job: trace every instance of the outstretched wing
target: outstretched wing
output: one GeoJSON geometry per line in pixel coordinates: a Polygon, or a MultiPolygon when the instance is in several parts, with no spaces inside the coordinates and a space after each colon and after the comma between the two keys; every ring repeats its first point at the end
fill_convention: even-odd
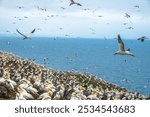
{"type": "Polygon", "coordinates": [[[118,36],[118,40],[119,48],[121,51],[125,51],[124,44],[119,34],[118,36]]]}
{"type": "Polygon", "coordinates": [[[129,18],[131,16],[129,14],[125,13],[125,17],[129,18]]]}
{"type": "Polygon", "coordinates": [[[130,51],[130,48],[128,48],[127,51],[130,51]]]}
{"type": "Polygon", "coordinates": [[[17,29],[16,30],[17,32],[24,37],[27,38],[27,36],[23,34],[17,29]]]}
{"type": "Polygon", "coordinates": [[[148,39],[150,39],[148,37],[144,36],[141,38],[148,39]]]}
{"type": "Polygon", "coordinates": [[[145,39],[150,39],[145,36],[143,36],[139,38],[136,40],[141,40],[141,42],[144,42],[145,39]]]}
{"type": "Polygon", "coordinates": [[[83,6],[79,3],[77,3],[78,6],[83,6]]]}
{"type": "Polygon", "coordinates": [[[69,0],[72,2],[70,3],[74,3],[74,1],[73,0],[69,0]]]}
{"type": "Polygon", "coordinates": [[[139,40],[141,40],[141,38],[136,39],[139,40]]]}
{"type": "Polygon", "coordinates": [[[34,29],[30,32],[33,33],[34,33],[36,29],[34,29]]]}
{"type": "Polygon", "coordinates": [[[74,4],[78,5],[79,6],[83,6],[79,3],[74,1],[75,0],[69,0],[71,1],[70,6],[74,4]]]}

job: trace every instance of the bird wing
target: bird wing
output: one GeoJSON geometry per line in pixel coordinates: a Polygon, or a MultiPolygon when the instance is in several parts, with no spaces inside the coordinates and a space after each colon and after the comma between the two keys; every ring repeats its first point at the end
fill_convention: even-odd
{"type": "Polygon", "coordinates": [[[128,48],[127,51],[130,51],[130,48],[128,48]]]}
{"type": "Polygon", "coordinates": [[[126,13],[125,12],[126,17],[130,17],[130,15],[126,13]]]}
{"type": "Polygon", "coordinates": [[[139,40],[142,42],[144,42],[145,38],[143,37],[136,39],[139,40]]]}
{"type": "Polygon", "coordinates": [[[139,40],[150,39],[145,36],[143,36],[137,39],[138,40],[139,40]]]}
{"type": "Polygon", "coordinates": [[[75,2],[73,0],[69,0],[73,3],[75,2]]]}
{"type": "Polygon", "coordinates": [[[119,34],[118,36],[118,40],[119,48],[121,51],[125,51],[124,44],[119,34]]]}
{"type": "Polygon", "coordinates": [[[79,3],[77,3],[78,6],[83,6],[79,3]]]}
{"type": "Polygon", "coordinates": [[[142,37],[145,39],[150,39],[148,37],[144,36],[142,37]]]}
{"type": "Polygon", "coordinates": [[[36,29],[34,29],[30,32],[33,33],[34,33],[36,29]]]}
{"type": "Polygon", "coordinates": [[[17,32],[24,37],[27,38],[27,36],[23,34],[17,29],[16,30],[17,32]]]}
{"type": "Polygon", "coordinates": [[[23,97],[28,100],[31,100],[35,98],[30,94],[28,93],[25,93],[24,95],[23,93],[23,97]]]}

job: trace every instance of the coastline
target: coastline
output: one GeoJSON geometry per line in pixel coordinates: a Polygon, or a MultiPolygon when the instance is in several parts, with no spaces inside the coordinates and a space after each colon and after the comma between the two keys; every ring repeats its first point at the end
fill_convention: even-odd
{"type": "Polygon", "coordinates": [[[0,51],[0,99],[4,99],[2,100],[8,99],[15,100],[13,99],[22,100],[26,100],[24,99],[30,100],[34,99],[35,100],[142,100],[147,99],[147,97],[143,95],[136,92],[131,91],[125,88],[120,87],[114,84],[107,82],[96,76],[90,74],[75,72],[54,70],[35,63],[34,61],[27,60],[20,57],[12,54],[10,53],[0,51]]]}

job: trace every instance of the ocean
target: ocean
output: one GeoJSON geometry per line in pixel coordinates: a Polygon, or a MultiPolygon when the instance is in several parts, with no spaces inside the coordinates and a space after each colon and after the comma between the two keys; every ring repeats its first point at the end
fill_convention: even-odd
{"type": "Polygon", "coordinates": [[[7,37],[0,36],[0,50],[12,53],[20,56],[24,58],[29,59],[35,60],[36,63],[41,64],[49,68],[66,71],[72,71],[83,72],[95,75],[99,77],[108,82],[110,82],[126,88],[133,91],[136,91],[145,95],[150,95],[150,41],[146,40],[143,44],[135,39],[131,40],[123,39],[126,49],[130,48],[135,57],[115,55],[112,54],[118,50],[118,44],[116,39],[99,39],[65,38],[57,38],[39,37],[35,37],[31,40],[24,40],[20,37],[16,37],[6,36],[7,37]]]}

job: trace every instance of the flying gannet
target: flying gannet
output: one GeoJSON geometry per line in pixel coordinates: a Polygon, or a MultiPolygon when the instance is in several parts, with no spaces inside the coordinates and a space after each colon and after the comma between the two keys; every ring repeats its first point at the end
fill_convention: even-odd
{"type": "Polygon", "coordinates": [[[135,56],[131,53],[130,49],[126,50],[125,49],[124,44],[120,36],[121,35],[118,35],[118,38],[119,50],[113,54],[116,55],[124,55],[135,56]]]}
{"type": "Polygon", "coordinates": [[[83,6],[79,3],[73,1],[75,0],[70,0],[71,2],[69,6],[76,4],[76,5],[81,6],[83,6]]]}
{"type": "Polygon", "coordinates": [[[36,29],[33,29],[30,33],[30,34],[26,35],[22,33],[17,29],[16,30],[17,32],[25,38],[22,39],[31,39],[31,33],[32,35],[34,33],[36,29]]]}
{"type": "Polygon", "coordinates": [[[141,40],[139,41],[144,42],[145,39],[150,39],[145,36],[143,36],[139,38],[136,40],[141,40]]]}

